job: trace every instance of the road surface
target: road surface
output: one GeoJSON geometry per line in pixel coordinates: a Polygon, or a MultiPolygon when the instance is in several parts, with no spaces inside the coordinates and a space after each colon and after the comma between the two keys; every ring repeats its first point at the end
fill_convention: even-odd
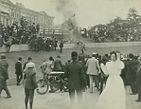
{"type": "MultiPolygon", "coordinates": [[[[57,93],[48,93],[44,95],[40,95],[35,92],[35,96],[33,109],[70,109],[71,105],[70,106],[69,96],[67,92],[65,93],[55,92],[57,93]]],[[[10,92],[11,90],[12,98],[8,99],[6,99],[4,98],[5,94],[3,91],[2,96],[0,99],[0,109],[24,109],[24,92],[22,84],[21,86],[9,86],[10,92]]],[[[83,102],[80,107],[82,108],[80,109],[94,109],[94,105],[95,106],[99,96],[96,90],[95,90],[93,94],[91,94],[87,91],[83,93],[83,102]]],[[[136,101],[137,95],[130,95],[130,91],[128,86],[126,89],[127,101],[127,109],[141,109],[141,103],[134,102],[136,101]]]]}

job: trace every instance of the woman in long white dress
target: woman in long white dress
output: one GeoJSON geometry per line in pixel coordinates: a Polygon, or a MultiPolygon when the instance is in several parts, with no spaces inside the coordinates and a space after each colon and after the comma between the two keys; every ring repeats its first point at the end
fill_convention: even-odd
{"type": "Polygon", "coordinates": [[[111,61],[106,63],[106,70],[108,71],[106,71],[109,76],[107,80],[106,85],[103,91],[100,96],[97,104],[95,109],[126,109],[126,99],[125,90],[124,86],[123,81],[120,76],[121,72],[121,71],[124,67],[124,63],[122,61],[118,60],[117,61],[117,56],[116,52],[111,52],[111,61]]]}

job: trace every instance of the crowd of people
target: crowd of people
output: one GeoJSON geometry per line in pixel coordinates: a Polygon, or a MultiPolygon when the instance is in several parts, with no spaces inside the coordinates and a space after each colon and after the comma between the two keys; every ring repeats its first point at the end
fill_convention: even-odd
{"type": "MultiPolygon", "coordinates": [[[[100,96],[97,107],[101,106],[105,107],[106,105],[106,109],[107,109],[111,108],[116,109],[120,108],[125,109],[125,88],[128,84],[131,87],[132,95],[134,95],[138,94],[138,99],[135,101],[140,102],[141,102],[141,88],[140,84],[141,80],[141,56],[136,56],[132,54],[127,55],[127,56],[122,54],[118,51],[114,51],[109,54],[106,54],[102,56],[96,53],[94,53],[90,56],[78,55],[79,54],[75,51],[71,53],[71,59],[66,61],[67,62],[63,65],[61,58],[61,56],[57,56],[55,60],[52,56],[48,59],[43,61],[40,68],[43,75],[43,77],[47,74],[48,74],[52,71],[60,71],[65,72],[62,76],[63,78],[68,80],[68,84],[69,94],[71,102],[72,103],[74,102],[75,90],[76,92],[78,97],[78,101],[83,99],[82,98],[82,92],[87,90],[88,89],[90,93],[94,93],[95,88],[100,95],[100,96]],[[116,108],[110,107],[109,102],[115,103],[113,104],[117,107],[116,108]],[[114,96],[116,92],[117,96],[114,96]],[[103,103],[104,100],[108,100],[104,102],[103,103]],[[110,101],[111,100],[115,100],[115,101],[110,101]],[[118,104],[117,101],[118,99],[118,104]]],[[[22,59],[23,58],[19,57],[15,65],[15,72],[17,80],[17,85],[21,84],[22,79],[24,80],[25,92],[25,103],[26,109],[27,109],[28,99],[30,99],[30,109],[32,109],[33,102],[34,90],[39,87],[37,87],[36,78],[36,73],[37,71],[34,63],[31,57],[28,57],[28,59],[23,65],[22,60],[22,59]]],[[[1,56],[0,65],[0,95],[3,89],[4,90],[6,91],[7,97],[5,98],[11,98],[11,95],[7,87],[8,73],[8,66],[9,66],[7,62],[6,57],[3,53],[1,56]]],[[[60,84],[60,91],[62,91],[62,88],[60,84]]],[[[53,93],[55,92],[49,91],[53,93]]]]}
{"type": "Polygon", "coordinates": [[[62,41],[63,40],[59,41],[55,38],[43,37],[41,35],[38,37],[36,36],[32,37],[32,38],[29,45],[30,49],[36,51],[44,50],[45,51],[50,51],[55,50],[56,52],[57,48],[59,48],[61,53],[64,46],[64,42],[62,41]]]}
{"type": "Polygon", "coordinates": [[[30,38],[31,38],[33,34],[35,34],[39,33],[40,29],[40,25],[38,24],[32,23],[32,24],[27,22],[24,18],[21,18],[20,22],[14,22],[12,23],[14,24],[5,26],[1,23],[3,22],[0,22],[0,31],[1,41],[3,38],[3,42],[2,44],[1,42],[1,46],[6,43],[3,43],[5,42],[7,42],[10,38],[12,39],[11,43],[14,44],[26,44],[30,42],[28,42],[30,38]]]}
{"type": "Polygon", "coordinates": [[[11,51],[10,50],[11,45],[14,44],[25,44],[29,45],[30,49],[33,50],[37,51],[42,50],[50,51],[51,50],[56,50],[57,46],[58,47],[62,50],[64,41],[60,41],[60,43],[57,42],[59,42],[55,37],[51,37],[43,36],[43,34],[40,34],[40,25],[38,24],[33,23],[29,23],[25,18],[21,18],[20,22],[14,22],[12,23],[14,24],[5,26],[1,23],[3,22],[0,22],[0,46],[1,48],[4,44],[7,48],[7,52],[11,51]]]}
{"type": "Polygon", "coordinates": [[[20,20],[20,22],[14,22],[10,25],[5,26],[5,25],[2,24],[2,22],[0,22],[0,46],[1,48],[4,44],[8,49],[7,51],[8,53],[12,44],[29,44],[31,39],[33,38],[31,37],[35,37],[33,36],[39,34],[40,29],[40,25],[39,24],[31,23],[31,22],[29,23],[26,19],[22,17],[20,20]]]}

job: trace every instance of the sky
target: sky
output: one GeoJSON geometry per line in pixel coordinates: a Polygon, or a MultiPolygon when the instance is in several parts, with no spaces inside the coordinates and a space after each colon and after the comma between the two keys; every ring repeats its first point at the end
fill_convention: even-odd
{"type": "MultiPolygon", "coordinates": [[[[141,14],[141,0],[63,0],[66,1],[71,1],[73,6],[71,7],[69,4],[69,7],[65,9],[72,8],[76,8],[72,10],[74,11],[77,22],[80,27],[87,27],[95,25],[101,23],[99,24],[104,24],[110,22],[110,20],[111,20],[117,16],[118,16],[124,19],[127,17],[128,12],[129,8],[134,8],[139,12],[137,13],[141,14]]],[[[47,14],[55,17],[54,22],[54,24],[60,24],[64,21],[64,17],[62,13],[58,11],[57,11],[56,7],[58,6],[58,2],[56,2],[61,0],[10,0],[14,3],[18,2],[23,4],[26,8],[29,8],[38,11],[46,11],[47,14]]]]}

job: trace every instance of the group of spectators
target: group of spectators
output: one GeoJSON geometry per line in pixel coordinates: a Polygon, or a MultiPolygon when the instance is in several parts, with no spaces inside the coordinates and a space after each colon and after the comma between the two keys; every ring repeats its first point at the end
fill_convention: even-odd
{"type": "Polygon", "coordinates": [[[28,23],[26,24],[23,22],[27,22],[21,18],[20,24],[19,22],[15,22],[11,25],[4,26],[1,21],[0,24],[0,45],[2,48],[3,44],[7,45],[18,44],[25,44],[29,43],[30,38],[33,37],[34,34],[38,34],[40,30],[40,25],[38,24],[36,25],[35,23],[29,24],[28,23]],[[10,39],[10,43],[9,41],[10,39]]]}
{"type": "MultiPolygon", "coordinates": [[[[95,87],[100,94],[104,90],[104,86],[109,75],[105,72],[105,68],[107,64],[107,62],[110,62],[111,58],[110,54],[101,55],[94,53],[90,56],[85,56],[82,54],[78,55],[77,52],[72,52],[71,57],[72,59],[65,62],[67,63],[63,64],[61,57],[62,56],[57,56],[55,60],[52,56],[48,59],[43,61],[40,68],[43,75],[52,71],[62,71],[66,73],[62,76],[65,80],[66,77],[68,80],[68,84],[69,94],[72,101],[74,97],[74,92],[76,91],[80,99],[81,99],[82,95],[82,91],[84,91],[88,88],[90,89],[90,93],[93,93],[95,87]],[[93,83],[96,83],[94,88],[93,83]]],[[[114,54],[116,53],[116,57],[115,59],[121,63],[122,62],[124,66],[121,72],[121,76],[123,80],[125,86],[130,85],[131,89],[133,95],[138,94],[138,98],[137,102],[141,102],[141,88],[140,84],[141,80],[141,58],[140,56],[136,56],[132,54],[126,55],[122,55],[119,51],[115,51],[114,54]]],[[[19,57],[15,65],[15,72],[17,76],[17,85],[20,85],[23,77],[23,71],[25,75],[24,78],[26,82],[25,83],[25,96],[26,94],[25,103],[26,107],[28,102],[29,96],[31,99],[30,104],[32,108],[33,101],[34,89],[37,88],[36,81],[36,69],[31,57],[28,58],[27,63],[26,61],[24,65],[22,65],[22,59],[23,58],[19,57]],[[32,77],[34,76],[33,80],[31,82],[31,77],[32,77]]],[[[11,98],[11,95],[7,87],[6,81],[9,77],[8,76],[8,66],[9,66],[6,60],[6,56],[2,53],[0,63],[1,64],[0,71],[0,94],[3,89],[5,90],[7,94],[7,98],[11,98]]],[[[62,91],[62,88],[60,84],[60,91],[62,91]]]]}
{"type": "MultiPolygon", "coordinates": [[[[93,53],[92,56],[85,56],[82,54],[81,53],[78,57],[78,60],[83,67],[83,70],[81,83],[83,91],[88,88],[90,88],[90,93],[93,93],[94,88],[93,87],[93,81],[95,84],[95,86],[98,92],[100,93],[103,91],[104,85],[105,83],[106,85],[106,81],[108,77],[108,76],[104,71],[104,67],[106,64],[106,63],[110,61],[110,55],[108,54],[102,55],[96,54],[98,53],[93,53]],[[91,62],[91,60],[95,60],[92,67],[89,69],[90,66],[89,65],[91,62]],[[92,69],[93,69],[92,71],[93,73],[91,74],[88,73],[92,70],[89,70],[92,69]],[[89,75],[93,75],[92,77],[89,75]],[[94,70],[96,71],[94,72],[93,70],[94,70]]],[[[140,84],[141,77],[140,76],[140,61],[141,57],[138,55],[134,55],[130,53],[131,54],[125,55],[122,54],[118,51],[116,51],[117,55],[117,60],[121,60],[122,61],[124,65],[124,69],[122,69],[121,74],[122,75],[120,75],[123,80],[125,86],[130,86],[131,88],[132,94],[134,95],[138,93],[139,95],[139,96],[138,100],[141,101],[140,84]]],[[[67,72],[68,68],[67,67],[70,63],[71,65],[71,60],[69,60],[63,65],[61,61],[61,57],[59,55],[57,58],[57,61],[60,65],[60,62],[62,67],[57,67],[62,69],[58,70],[61,71],[67,72]]],[[[49,60],[49,64],[51,60],[51,63],[57,62],[51,57],[49,60]]],[[[78,82],[80,81],[78,80],[73,80],[78,82]]],[[[45,62],[44,61],[42,65],[44,65],[45,62]]]]}
{"type": "Polygon", "coordinates": [[[58,40],[54,37],[46,37],[42,35],[44,34],[40,34],[40,25],[38,24],[32,23],[32,24],[26,21],[26,19],[22,18],[21,19],[19,24],[19,22],[15,22],[11,25],[4,26],[1,21],[0,24],[0,46],[1,48],[4,44],[7,48],[7,52],[11,51],[10,50],[11,45],[14,44],[28,44],[31,50],[37,51],[44,50],[48,51],[52,50],[56,50],[57,46],[58,47],[60,48],[60,52],[62,52],[62,49],[64,45],[64,42],[62,41],[61,40],[58,44],[58,40]]]}
{"type": "Polygon", "coordinates": [[[55,38],[46,37],[42,37],[41,34],[38,38],[35,34],[34,37],[31,38],[29,45],[30,49],[36,51],[44,50],[45,51],[50,51],[55,50],[55,52],[58,47],[60,48],[60,52],[62,53],[62,50],[64,46],[64,42],[62,41],[63,40],[59,41],[55,38]]]}

